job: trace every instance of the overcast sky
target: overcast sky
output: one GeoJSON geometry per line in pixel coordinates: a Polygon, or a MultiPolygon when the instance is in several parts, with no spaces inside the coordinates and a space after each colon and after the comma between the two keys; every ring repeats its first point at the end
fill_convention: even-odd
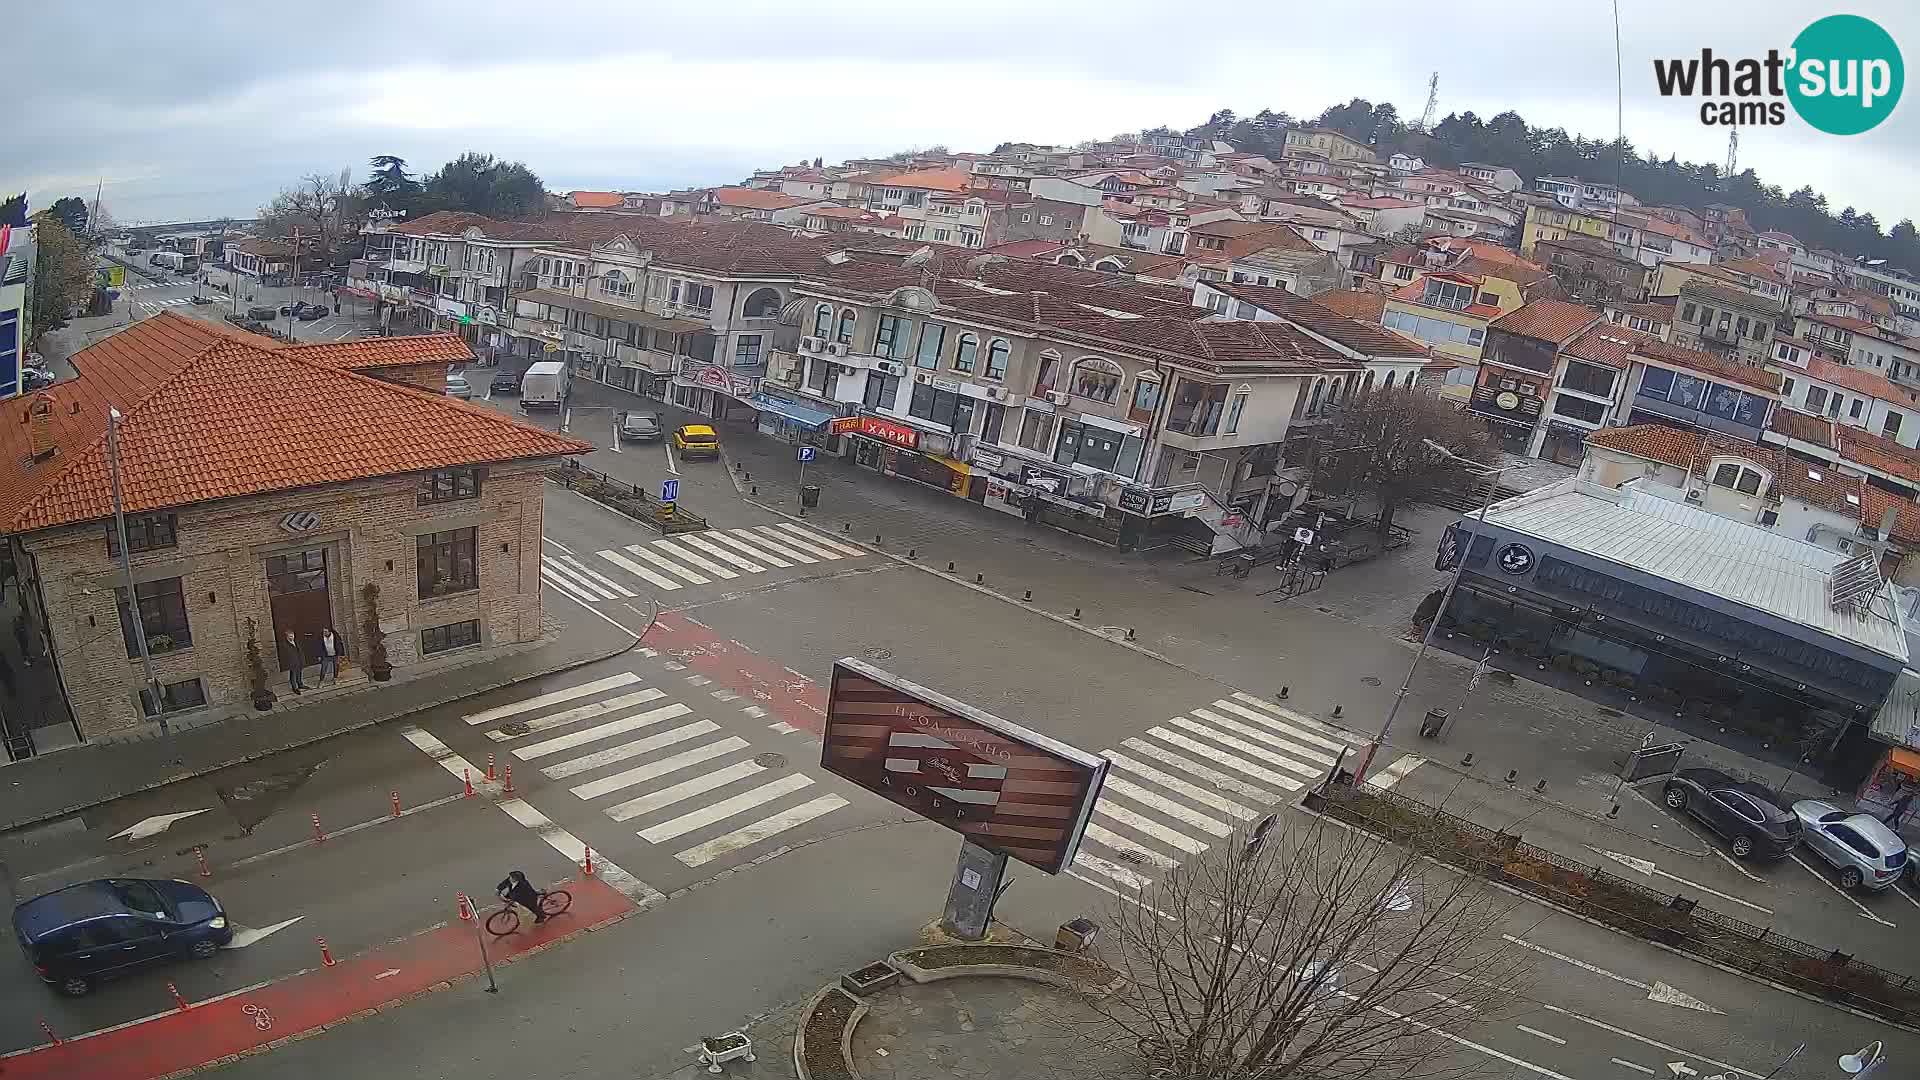
{"type": "MultiPolygon", "coordinates": [[[[982,151],[1005,139],[1064,144],[1162,123],[1190,127],[1221,106],[1249,115],[1264,107],[1306,116],[1355,96],[1394,101],[1409,120],[1421,113],[1429,71],[1440,70],[1440,113],[1516,109],[1531,123],[1607,138],[1616,130],[1612,9],[1604,2],[1376,0],[1370,4],[1225,0],[1190,6],[1115,0],[1086,4],[972,1],[957,6],[863,1],[681,4],[568,0],[492,5],[483,1],[301,4],[109,0],[24,6],[9,15],[9,118],[0,147],[0,191],[28,190],[37,206],[104,181],[106,206],[123,222],[249,215],[279,188],[310,172],[365,174],[369,156],[392,152],[423,173],[467,148],[525,160],[555,192],[587,187],[644,190],[734,182],[751,170],[820,155],[832,160],[936,144],[982,151]]],[[[1626,135],[1637,147],[1700,161],[1724,161],[1726,130],[1701,126],[1696,104],[1656,95],[1651,59],[1698,54],[1703,45],[1735,58],[1785,47],[1811,19],[1839,10],[1873,17],[1920,61],[1920,4],[1866,0],[1835,9],[1779,0],[1685,3],[1621,0],[1626,135]]],[[[1788,190],[1807,183],[1890,224],[1920,214],[1920,90],[1873,132],[1842,139],[1800,124],[1743,129],[1740,162],[1788,190]]]]}

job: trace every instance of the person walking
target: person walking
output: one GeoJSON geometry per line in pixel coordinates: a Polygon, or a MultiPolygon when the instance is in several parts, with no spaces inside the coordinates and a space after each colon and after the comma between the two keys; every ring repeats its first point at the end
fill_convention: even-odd
{"type": "Polygon", "coordinates": [[[1915,789],[1910,786],[1903,790],[1899,797],[1894,802],[1890,812],[1885,821],[1888,826],[1897,830],[1900,821],[1907,812],[1916,795],[1915,789]]]}
{"type": "Polygon", "coordinates": [[[287,630],[280,644],[281,659],[288,673],[290,688],[295,695],[304,692],[304,669],[305,663],[303,651],[292,630],[287,630]]]}
{"type": "Polygon", "coordinates": [[[325,685],[329,679],[337,684],[339,659],[344,655],[344,642],[334,632],[331,626],[324,628],[319,640],[320,652],[319,661],[320,673],[317,685],[325,685]]]}

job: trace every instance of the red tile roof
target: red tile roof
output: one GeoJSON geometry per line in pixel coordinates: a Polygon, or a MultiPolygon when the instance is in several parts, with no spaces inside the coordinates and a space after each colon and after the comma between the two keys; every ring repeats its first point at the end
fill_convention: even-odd
{"type": "Polygon", "coordinates": [[[1384,293],[1354,290],[1336,289],[1313,294],[1313,301],[1338,313],[1356,319],[1377,324],[1382,321],[1384,305],[1386,297],[1384,293]]]}
{"type": "Polygon", "coordinates": [[[773,190],[741,187],[720,187],[712,189],[717,205],[733,208],[761,210],[777,210],[790,208],[809,201],[773,190]]]}
{"type": "Polygon", "coordinates": [[[1250,303],[1322,337],[1360,353],[1374,357],[1426,358],[1428,350],[1402,336],[1341,313],[1312,299],[1302,298],[1281,288],[1214,282],[1209,287],[1250,303]]]}
{"type": "Polygon", "coordinates": [[[1601,318],[1600,312],[1582,305],[1550,299],[1532,301],[1494,320],[1489,326],[1489,330],[1496,330],[1558,344],[1565,342],[1580,331],[1601,318]]]}
{"type": "Polygon", "coordinates": [[[1859,394],[1912,407],[1920,405],[1920,393],[1894,384],[1884,376],[1868,369],[1830,362],[1812,355],[1808,359],[1805,371],[1810,379],[1845,388],[1859,394]]]}
{"type": "Polygon", "coordinates": [[[1641,332],[1632,330],[1618,324],[1603,321],[1589,326],[1562,347],[1562,352],[1574,358],[1620,370],[1626,369],[1634,353],[1644,340],[1656,340],[1641,332]]]}
{"type": "Polygon", "coordinates": [[[605,191],[574,191],[569,193],[568,198],[574,207],[584,209],[606,209],[624,206],[624,198],[619,192],[605,191]]]}
{"type": "Polygon", "coordinates": [[[1836,448],[1842,459],[1920,484],[1920,452],[1864,430],[1836,424],[1834,428],[1836,448]]]}
{"type": "Polygon", "coordinates": [[[867,181],[871,186],[898,187],[955,192],[967,190],[971,185],[971,174],[965,170],[955,169],[928,169],[907,172],[867,181]]]}
{"type": "Polygon", "coordinates": [[[1834,425],[1828,420],[1788,408],[1775,408],[1770,423],[1770,430],[1791,439],[1830,449],[1834,448],[1834,425]]]}
{"type": "Polygon", "coordinates": [[[375,368],[430,364],[445,365],[473,361],[475,357],[464,340],[452,332],[425,335],[362,339],[281,346],[282,350],[300,359],[344,370],[363,371],[375,368]]]}
{"type": "Polygon", "coordinates": [[[1862,524],[1878,529],[1887,509],[1894,509],[1895,515],[1891,537],[1909,544],[1920,542],[1920,502],[1894,495],[1870,484],[1860,483],[1861,502],[1860,515],[1862,524]]]}
{"type": "Polygon", "coordinates": [[[1699,455],[1704,442],[1704,433],[1655,424],[1642,424],[1624,427],[1612,427],[1589,433],[1586,440],[1587,445],[1610,449],[1689,470],[1699,455]]]}
{"type": "Polygon", "coordinates": [[[16,416],[0,426],[0,530],[19,533],[104,518],[112,514],[105,432],[107,407],[120,408],[124,504],[129,511],[161,509],[213,500],[473,464],[499,463],[588,452],[591,445],[519,423],[498,413],[416,388],[390,383],[303,358],[304,350],[164,312],[97,343],[72,357],[80,377],[5,407],[16,416]],[[36,464],[30,457],[29,407],[39,397],[52,400],[54,453],[36,464]]]}
{"type": "Polygon", "coordinates": [[[1642,335],[1634,349],[1636,357],[1649,359],[1755,389],[1777,394],[1783,385],[1780,373],[1726,361],[1708,353],[1667,343],[1649,335],[1642,335]]]}

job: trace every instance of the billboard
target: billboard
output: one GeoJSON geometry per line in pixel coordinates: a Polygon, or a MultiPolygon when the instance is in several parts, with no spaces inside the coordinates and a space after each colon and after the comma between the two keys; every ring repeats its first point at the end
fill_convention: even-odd
{"type": "Polygon", "coordinates": [[[837,660],[832,672],[821,766],[890,801],[964,835],[974,843],[1055,875],[1071,864],[1109,766],[1105,758],[1082,751],[854,659],[837,660]]]}

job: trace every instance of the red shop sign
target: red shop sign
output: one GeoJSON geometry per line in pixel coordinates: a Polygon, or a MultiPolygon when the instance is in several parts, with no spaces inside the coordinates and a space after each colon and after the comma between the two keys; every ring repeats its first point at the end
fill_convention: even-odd
{"type": "Polygon", "coordinates": [[[919,434],[916,429],[871,416],[862,416],[860,420],[860,432],[865,435],[886,441],[908,449],[917,449],[919,434]]]}

